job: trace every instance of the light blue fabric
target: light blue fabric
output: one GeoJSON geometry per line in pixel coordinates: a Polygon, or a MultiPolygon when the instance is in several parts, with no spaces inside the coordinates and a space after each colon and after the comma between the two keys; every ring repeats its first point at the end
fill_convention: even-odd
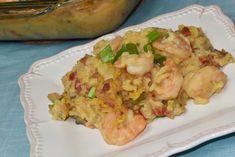
{"type": "MultiPolygon", "coordinates": [[[[88,42],[90,40],[76,40],[74,41],[69,41],[51,44],[38,45],[19,42],[0,42],[0,157],[29,157],[30,146],[26,135],[25,124],[23,118],[24,112],[19,99],[19,88],[17,84],[17,81],[20,75],[24,74],[29,68],[34,61],[51,56],[73,46],[88,42]]],[[[142,3],[121,27],[122,28],[131,25],[138,24],[158,15],[179,9],[194,3],[205,5],[218,4],[226,14],[235,22],[235,0],[144,0],[142,3]]],[[[174,155],[174,157],[178,156],[187,157],[197,157],[201,156],[206,157],[235,157],[235,133],[229,135],[212,140],[187,151],[174,155]]]]}

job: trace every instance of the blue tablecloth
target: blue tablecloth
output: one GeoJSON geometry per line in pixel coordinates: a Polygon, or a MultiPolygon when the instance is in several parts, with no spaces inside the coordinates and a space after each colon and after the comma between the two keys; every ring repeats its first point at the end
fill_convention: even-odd
{"type": "MultiPolygon", "coordinates": [[[[24,112],[19,99],[19,88],[17,82],[19,76],[27,72],[28,69],[34,61],[51,56],[73,46],[88,42],[88,40],[74,40],[76,41],[71,41],[49,44],[33,44],[18,42],[0,42],[0,157],[29,157],[30,146],[26,134],[25,124],[23,118],[24,112]]],[[[144,0],[142,4],[138,8],[121,27],[122,28],[131,25],[138,24],[158,15],[177,10],[194,3],[205,5],[210,5],[215,4],[220,6],[225,14],[226,14],[235,22],[235,0],[144,0]]],[[[220,156],[229,157],[235,157],[235,133],[234,133],[204,143],[187,151],[173,155],[176,156],[187,156],[196,157],[200,156],[207,157],[222,157],[220,156]]]]}

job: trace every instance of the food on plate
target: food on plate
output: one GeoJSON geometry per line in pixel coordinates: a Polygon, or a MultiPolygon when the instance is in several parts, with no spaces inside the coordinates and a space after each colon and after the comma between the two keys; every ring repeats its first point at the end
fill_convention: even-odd
{"type": "Polygon", "coordinates": [[[54,120],[65,120],[68,118],[73,118],[77,124],[81,124],[87,127],[99,129],[104,139],[108,144],[117,145],[123,145],[135,139],[146,127],[149,123],[155,119],[166,117],[173,119],[176,116],[183,114],[186,110],[186,104],[189,99],[193,99],[196,104],[207,104],[212,95],[221,91],[227,82],[227,75],[219,69],[229,63],[234,63],[234,57],[224,50],[216,50],[203,32],[202,29],[194,26],[186,26],[180,25],[178,30],[174,31],[170,29],[154,28],[148,28],[138,31],[129,31],[123,36],[118,36],[110,40],[101,40],[94,46],[93,55],[86,55],[77,62],[77,63],[62,79],[64,90],[63,94],[53,93],[49,94],[48,97],[52,103],[48,108],[54,120]]]}

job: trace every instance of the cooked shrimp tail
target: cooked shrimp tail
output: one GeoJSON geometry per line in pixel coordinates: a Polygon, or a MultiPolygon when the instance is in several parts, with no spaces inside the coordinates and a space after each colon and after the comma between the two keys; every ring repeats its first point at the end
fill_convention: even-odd
{"type": "MultiPolygon", "coordinates": [[[[113,112],[109,112],[102,120],[99,129],[105,140],[108,144],[119,145],[123,145],[131,141],[145,129],[147,123],[143,116],[141,115],[133,115],[128,119],[121,124],[117,125],[114,124],[118,117],[117,113],[113,112]]],[[[134,113],[130,113],[128,114],[132,114],[134,113]]]]}

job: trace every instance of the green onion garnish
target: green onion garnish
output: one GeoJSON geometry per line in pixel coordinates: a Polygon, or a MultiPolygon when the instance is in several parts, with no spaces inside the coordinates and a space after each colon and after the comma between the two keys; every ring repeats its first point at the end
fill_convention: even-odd
{"type": "Polygon", "coordinates": [[[127,43],[129,44],[124,45],[126,44],[123,44],[121,49],[118,51],[114,57],[113,61],[111,62],[114,63],[120,58],[120,57],[123,53],[124,52],[128,52],[130,54],[139,54],[137,47],[134,43],[127,43]]]}
{"type": "Polygon", "coordinates": [[[139,54],[137,47],[134,43],[128,43],[127,45],[126,43],[126,48],[130,55],[131,54],[139,54]]]}
{"type": "Polygon", "coordinates": [[[148,44],[144,45],[144,51],[146,52],[150,52],[148,51],[153,52],[154,52],[154,49],[151,44],[148,44]]]}
{"type": "Polygon", "coordinates": [[[154,54],[154,63],[157,64],[163,65],[163,63],[166,59],[166,57],[162,55],[158,54],[154,54]]]}
{"type": "Polygon", "coordinates": [[[160,34],[158,31],[154,30],[154,31],[149,32],[147,36],[148,39],[151,44],[153,42],[160,38],[161,35],[160,34]]]}
{"type": "Polygon", "coordinates": [[[114,63],[119,59],[122,54],[122,53],[127,51],[126,46],[127,45],[122,45],[122,48],[118,51],[114,57],[113,61],[111,62],[114,63]]]}
{"type": "Polygon", "coordinates": [[[92,99],[93,98],[95,97],[95,93],[96,89],[93,85],[93,87],[91,87],[88,93],[88,97],[92,99]]]}
{"type": "Polygon", "coordinates": [[[112,46],[108,45],[103,49],[101,50],[99,54],[102,61],[103,62],[107,63],[105,62],[111,62],[114,58],[113,52],[111,47],[112,46]]]}

